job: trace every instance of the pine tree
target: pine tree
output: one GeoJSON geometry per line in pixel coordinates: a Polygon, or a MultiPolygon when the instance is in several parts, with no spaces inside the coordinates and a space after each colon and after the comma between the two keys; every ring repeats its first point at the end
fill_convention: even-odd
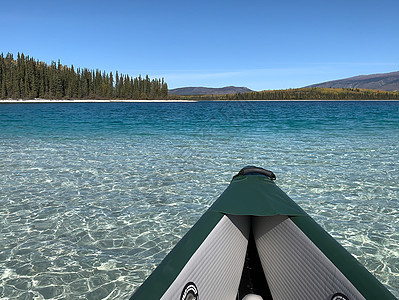
{"type": "Polygon", "coordinates": [[[111,100],[112,99],[114,95],[114,81],[112,72],[110,72],[109,81],[108,80],[109,85],[108,96],[111,100]]]}
{"type": "Polygon", "coordinates": [[[168,95],[168,87],[165,81],[164,82],[164,78],[162,78],[161,85],[161,89],[160,94],[162,99],[166,99],[168,95]]]}

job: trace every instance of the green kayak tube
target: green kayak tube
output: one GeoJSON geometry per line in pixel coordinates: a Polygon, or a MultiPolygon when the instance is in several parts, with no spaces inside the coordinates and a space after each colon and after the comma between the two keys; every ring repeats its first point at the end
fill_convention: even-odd
{"type": "Polygon", "coordinates": [[[348,252],[275,184],[275,176],[271,171],[251,166],[244,168],[234,177],[228,187],[179,242],[130,298],[131,300],[152,299],[204,300],[223,299],[239,300],[284,299],[346,300],[359,299],[396,299],[385,286],[370,273],[348,252]]]}

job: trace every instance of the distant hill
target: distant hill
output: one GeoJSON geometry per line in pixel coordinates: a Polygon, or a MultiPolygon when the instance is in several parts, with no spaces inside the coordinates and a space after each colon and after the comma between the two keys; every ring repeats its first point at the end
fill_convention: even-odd
{"type": "Polygon", "coordinates": [[[197,87],[187,87],[172,89],[168,90],[169,94],[176,95],[188,95],[186,96],[193,95],[217,95],[228,94],[245,93],[253,91],[245,87],[226,86],[228,87],[217,88],[197,87]]]}
{"type": "Polygon", "coordinates": [[[398,72],[384,73],[368,75],[363,75],[337,80],[314,84],[307,87],[340,88],[349,88],[368,89],[388,91],[399,91],[399,70],[398,72]]]}

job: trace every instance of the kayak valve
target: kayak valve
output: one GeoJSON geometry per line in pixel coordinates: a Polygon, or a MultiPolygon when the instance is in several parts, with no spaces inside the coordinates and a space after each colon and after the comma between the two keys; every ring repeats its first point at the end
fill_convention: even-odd
{"type": "Polygon", "coordinates": [[[264,299],[260,296],[255,294],[248,294],[241,300],[262,300],[264,299]]]}

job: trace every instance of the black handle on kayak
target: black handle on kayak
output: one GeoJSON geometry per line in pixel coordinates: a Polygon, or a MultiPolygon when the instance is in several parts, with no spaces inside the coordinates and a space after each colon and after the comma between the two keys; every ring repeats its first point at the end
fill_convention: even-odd
{"type": "Polygon", "coordinates": [[[252,166],[247,166],[245,167],[239,171],[239,173],[232,178],[234,178],[240,175],[246,175],[251,174],[249,175],[259,174],[264,175],[268,177],[272,180],[275,180],[276,178],[275,174],[273,172],[260,167],[252,166]]]}

